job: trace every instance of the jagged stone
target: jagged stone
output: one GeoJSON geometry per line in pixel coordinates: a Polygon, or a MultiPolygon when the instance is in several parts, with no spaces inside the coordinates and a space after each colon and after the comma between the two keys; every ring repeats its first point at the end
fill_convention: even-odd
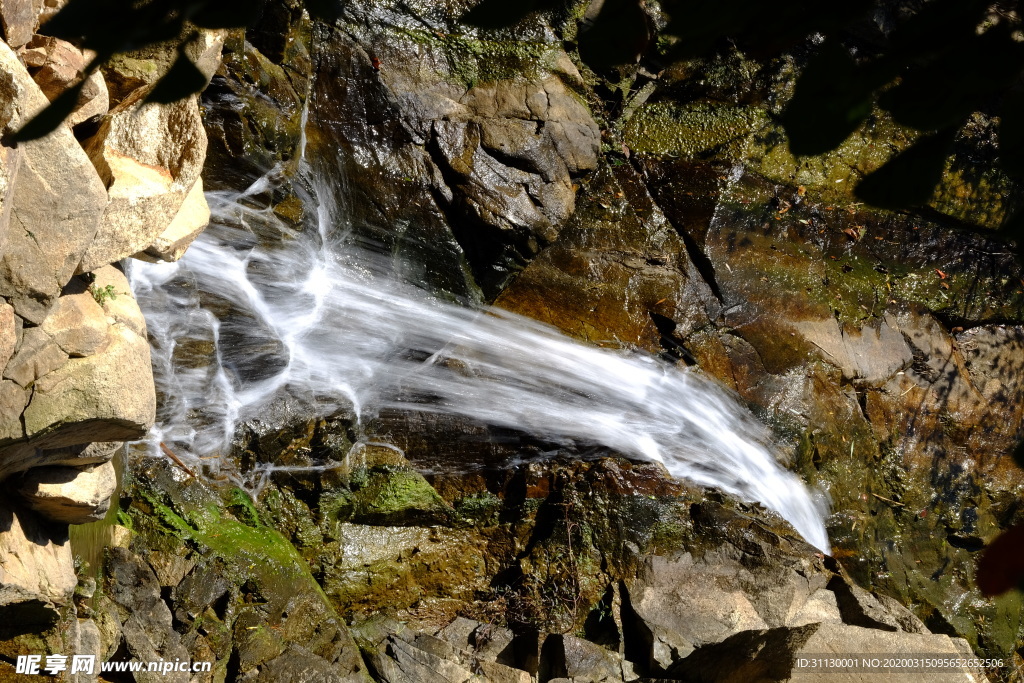
{"type": "Polygon", "coordinates": [[[5,368],[8,362],[14,354],[18,338],[14,309],[4,301],[0,299],[0,369],[5,368]]]}
{"type": "Polygon", "coordinates": [[[82,357],[94,354],[108,341],[108,327],[105,313],[92,293],[79,287],[76,291],[67,291],[57,299],[40,328],[44,332],[52,338],[64,353],[72,357],[82,357]]]}
{"type": "Polygon", "coordinates": [[[143,104],[144,90],[139,90],[124,100],[104,118],[99,130],[85,145],[100,175],[109,186],[109,201],[105,209],[102,226],[83,258],[78,272],[89,272],[143,250],[168,228],[199,176],[206,149],[206,136],[203,129],[196,98],[190,97],[170,105],[143,104]]]}
{"type": "Polygon", "coordinates": [[[461,617],[456,618],[435,634],[459,650],[471,652],[477,659],[496,662],[510,666],[514,664],[513,640],[515,635],[510,629],[461,617]]]}
{"type": "Polygon", "coordinates": [[[452,661],[447,660],[420,649],[413,644],[395,636],[389,636],[384,644],[384,648],[371,655],[370,662],[379,677],[388,683],[465,683],[473,678],[473,672],[452,661]]]}
{"type": "MultiPolygon", "coordinates": [[[[154,45],[115,55],[102,66],[102,71],[109,86],[111,102],[117,105],[137,91],[147,90],[169,69],[177,55],[175,51],[166,50],[164,45],[154,45]]],[[[209,80],[220,65],[221,54],[226,34],[225,30],[199,30],[196,36],[185,45],[185,52],[199,69],[209,80]]]]}
{"type": "Polygon", "coordinates": [[[24,431],[21,419],[22,412],[29,402],[30,393],[13,380],[0,380],[0,443],[18,440],[24,437],[24,431]]]}
{"type": "Polygon", "coordinates": [[[0,504],[0,545],[0,613],[6,622],[11,620],[24,626],[43,626],[54,622],[59,618],[58,608],[67,605],[77,584],[66,529],[45,524],[33,514],[5,502],[0,504]]]}
{"type": "Polygon", "coordinates": [[[80,468],[57,466],[40,467],[29,470],[18,480],[16,490],[29,508],[45,519],[66,524],[83,524],[103,519],[109,509],[111,497],[116,489],[116,476],[113,463],[107,462],[102,464],[80,468]]]}
{"type": "MultiPolygon", "coordinates": [[[[83,77],[90,58],[76,47],[65,41],[47,36],[35,36],[28,44],[27,49],[21,54],[28,67],[36,67],[32,75],[46,97],[51,101],[83,77]]],[[[109,98],[107,89],[101,72],[97,71],[88,76],[75,108],[65,121],[66,125],[73,127],[86,120],[105,113],[109,107],[109,98]]]]}
{"type": "MultiPolygon", "coordinates": [[[[96,622],[92,619],[78,618],[78,636],[72,653],[83,655],[91,655],[95,657],[97,662],[105,661],[102,643],[102,635],[96,622]]],[[[73,680],[74,683],[94,683],[99,680],[100,667],[96,666],[91,673],[79,672],[73,680]]]]}
{"type": "MultiPolygon", "coordinates": [[[[22,319],[39,325],[46,316],[50,305],[70,279],[97,232],[107,199],[104,186],[78,142],[67,127],[61,127],[46,137],[19,145],[16,167],[10,174],[10,185],[7,195],[10,213],[7,242],[0,260],[0,295],[4,296],[22,319]]],[[[9,47],[1,45],[0,53],[0,81],[6,80],[14,96],[9,101],[13,103],[15,113],[4,130],[8,132],[19,127],[47,104],[47,99],[9,47]]],[[[13,160],[9,157],[5,162],[9,167],[13,160]]]]}
{"type": "MultiPolygon", "coordinates": [[[[936,656],[948,658],[964,656],[959,647],[950,636],[883,631],[842,624],[824,623],[797,627],[741,632],[722,642],[701,648],[672,668],[669,675],[696,682],[737,683],[756,680],[817,681],[824,679],[844,683],[866,680],[868,676],[884,675],[885,680],[903,683],[915,683],[928,675],[919,670],[905,671],[891,670],[884,673],[867,667],[852,671],[824,671],[798,666],[798,659],[813,660],[820,657],[844,659],[860,662],[860,658],[887,658],[936,656]]],[[[986,680],[982,672],[963,669],[941,672],[942,681],[976,683],[986,680]]]]}
{"type": "MultiPolygon", "coordinates": [[[[122,634],[125,646],[133,659],[142,661],[175,660],[188,661],[190,657],[173,625],[171,612],[161,598],[160,587],[152,571],[140,557],[123,548],[110,548],[108,566],[107,593],[119,608],[122,634]]],[[[135,680],[141,683],[154,683],[158,681],[169,681],[173,683],[187,683],[189,677],[187,673],[174,671],[164,675],[158,672],[143,672],[134,674],[135,680]]]]}
{"type": "Polygon", "coordinates": [[[146,433],[155,419],[155,397],[147,340],[121,324],[111,325],[108,345],[100,352],[88,357],[71,359],[55,371],[36,382],[32,401],[25,413],[26,434],[41,448],[57,448],[92,441],[112,441],[138,439],[146,433]]]}
{"type": "Polygon", "coordinates": [[[842,618],[835,593],[827,589],[818,589],[807,601],[799,612],[787,622],[785,626],[794,627],[803,626],[811,623],[834,622],[842,622],[842,618]]]}
{"type": "Polygon", "coordinates": [[[336,666],[299,645],[291,643],[282,654],[266,663],[252,680],[261,683],[276,683],[280,681],[301,681],[313,683],[368,683],[368,677],[361,672],[342,674],[336,666]]]}
{"type": "Polygon", "coordinates": [[[39,25],[39,16],[44,6],[43,0],[0,0],[0,22],[3,26],[4,37],[8,45],[15,49],[29,42],[39,25]]]}
{"type": "Polygon", "coordinates": [[[577,683],[604,683],[621,682],[623,678],[622,660],[618,655],[595,644],[574,636],[557,634],[548,636],[544,643],[542,655],[541,678],[546,679],[564,678],[577,683]]]}
{"type": "Polygon", "coordinates": [[[134,254],[134,258],[151,262],[163,261],[172,262],[181,258],[188,247],[209,224],[210,210],[204,194],[202,178],[199,178],[189,192],[179,210],[167,228],[144,251],[134,254]]]}
{"type": "Polygon", "coordinates": [[[27,387],[45,375],[59,368],[68,360],[68,356],[52,338],[41,328],[31,328],[24,331],[22,342],[16,353],[3,371],[3,377],[16,382],[23,387],[27,387]]]}
{"type": "MultiPolygon", "coordinates": [[[[825,586],[828,577],[795,564],[776,566],[762,560],[753,566],[746,555],[724,547],[705,553],[700,559],[686,553],[673,559],[656,556],[648,557],[638,578],[627,582],[631,623],[627,626],[643,644],[641,649],[650,660],[641,664],[656,670],[664,670],[699,647],[723,640],[741,631],[766,629],[786,624],[800,612],[813,594],[825,586]]],[[[770,553],[782,560],[782,553],[770,553]]]]}
{"type": "Polygon", "coordinates": [[[890,631],[903,631],[915,633],[929,633],[922,622],[911,612],[894,599],[887,596],[877,596],[858,586],[845,576],[835,576],[829,581],[828,589],[834,593],[843,622],[851,625],[890,631]]]}
{"type": "Polygon", "coordinates": [[[93,280],[92,288],[94,292],[110,292],[109,296],[102,296],[102,307],[107,316],[115,322],[122,324],[141,337],[147,336],[145,319],[134,296],[130,285],[124,273],[116,265],[108,265],[100,268],[92,272],[93,280]]]}

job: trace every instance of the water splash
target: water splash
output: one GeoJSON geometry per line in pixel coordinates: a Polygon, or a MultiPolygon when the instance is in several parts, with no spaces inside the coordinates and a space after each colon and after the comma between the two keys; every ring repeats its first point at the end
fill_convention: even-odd
{"type": "Polygon", "coordinates": [[[170,442],[181,457],[202,459],[208,468],[230,468],[223,460],[239,421],[260,417],[286,395],[312,417],[329,415],[344,408],[364,417],[389,408],[451,414],[540,436],[606,446],[628,456],[660,462],[675,476],[765,505],[783,515],[812,545],[828,550],[822,506],[796,476],[776,464],[765,428],[723,388],[701,374],[680,369],[646,355],[595,348],[566,338],[554,329],[505,311],[459,306],[394,277],[393,263],[352,244],[344,230],[332,230],[332,208],[317,203],[317,227],[298,234],[286,227],[269,210],[253,208],[252,197],[267,189],[265,179],[241,195],[209,194],[215,220],[177,264],[138,264],[131,279],[149,325],[161,408],[151,443],[170,442]],[[215,360],[196,364],[191,348],[215,360]]]}

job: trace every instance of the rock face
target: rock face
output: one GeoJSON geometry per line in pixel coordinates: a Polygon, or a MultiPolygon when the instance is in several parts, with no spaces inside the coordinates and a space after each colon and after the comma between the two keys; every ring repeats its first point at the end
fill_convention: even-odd
{"type": "Polygon", "coordinates": [[[476,283],[490,299],[541,249],[554,241],[575,206],[576,181],[597,166],[600,139],[598,126],[578,96],[582,78],[549,27],[530,26],[521,43],[504,43],[467,35],[457,20],[462,11],[457,3],[435,7],[425,25],[402,10],[400,2],[351,6],[346,31],[332,32],[320,55],[311,102],[309,152],[323,170],[348,178],[355,229],[395,244],[399,253],[407,253],[441,271],[425,274],[436,284],[463,294],[466,264],[476,283]],[[469,53],[464,61],[452,58],[461,50],[469,53]]]}
{"type": "MultiPolygon", "coordinates": [[[[70,619],[53,633],[68,633],[69,643],[93,630],[68,616],[75,582],[66,526],[103,519],[117,482],[110,459],[122,441],[141,438],[154,422],[155,396],[144,320],[116,261],[148,249],[150,258],[177,259],[210,218],[198,177],[206,148],[196,97],[171,107],[139,107],[138,103],[159,74],[109,94],[103,72],[90,74],[74,111],[64,124],[45,138],[0,148],[0,485],[13,494],[5,504],[0,541],[0,613],[6,622],[41,625],[70,619]]],[[[60,3],[16,0],[0,3],[0,16],[5,42],[0,42],[0,126],[5,135],[19,129],[40,110],[83,77],[92,56],[71,43],[35,34],[41,20],[53,14],[60,3]]],[[[204,36],[191,47],[212,73],[220,46],[216,36],[204,36]]],[[[123,86],[114,68],[105,71],[123,86]]]]}

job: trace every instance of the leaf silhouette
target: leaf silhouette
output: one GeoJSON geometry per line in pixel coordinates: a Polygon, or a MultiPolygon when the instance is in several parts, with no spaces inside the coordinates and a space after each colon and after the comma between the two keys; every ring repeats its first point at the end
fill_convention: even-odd
{"type": "Polygon", "coordinates": [[[85,79],[64,91],[46,107],[34,116],[31,120],[10,136],[11,142],[26,142],[44,137],[59,127],[62,123],[75,109],[85,83],[85,79]]]}
{"type": "Polygon", "coordinates": [[[879,207],[896,209],[925,204],[931,197],[941,178],[946,158],[950,152],[956,128],[952,127],[938,133],[924,137],[908,148],[891,159],[879,169],[864,178],[855,189],[855,195],[863,201],[879,207]]]}
{"type": "Polygon", "coordinates": [[[199,70],[185,54],[181,51],[170,69],[156,84],[146,97],[144,102],[166,104],[175,102],[200,91],[204,88],[207,82],[206,76],[199,70]]]}

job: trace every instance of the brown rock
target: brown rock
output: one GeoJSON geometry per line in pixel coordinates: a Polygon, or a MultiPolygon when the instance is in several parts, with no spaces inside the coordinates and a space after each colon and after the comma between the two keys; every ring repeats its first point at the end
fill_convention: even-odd
{"type": "Polygon", "coordinates": [[[21,415],[29,400],[30,392],[28,392],[15,382],[8,380],[0,380],[0,443],[21,439],[24,435],[23,426],[21,420],[21,415]]]}
{"type": "Polygon", "coordinates": [[[39,467],[28,470],[15,483],[16,489],[26,506],[45,519],[66,524],[82,524],[102,520],[109,508],[110,499],[116,488],[116,476],[113,463],[107,463],[79,468],[58,466],[39,467]]]}
{"type": "MultiPolygon", "coordinates": [[[[27,65],[36,68],[32,75],[46,97],[52,101],[69,87],[77,83],[85,75],[85,71],[91,57],[66,41],[46,36],[35,36],[21,55],[27,65]]],[[[97,71],[90,75],[86,81],[76,107],[64,123],[72,127],[88,119],[106,112],[109,107],[109,98],[107,88],[101,72],[97,71]]]]}
{"type": "Polygon", "coordinates": [[[121,323],[141,337],[146,338],[146,326],[145,319],[134,297],[126,276],[117,266],[109,265],[93,271],[93,291],[112,291],[113,296],[103,298],[102,308],[107,316],[117,323],[121,323]]]}
{"type": "Polygon", "coordinates": [[[39,25],[38,20],[44,5],[42,0],[0,0],[0,21],[3,25],[4,37],[8,45],[14,48],[18,48],[29,42],[39,25]]]}
{"type": "Polygon", "coordinates": [[[0,299],[0,368],[4,368],[13,355],[17,341],[17,335],[16,320],[13,307],[0,299]]]}

